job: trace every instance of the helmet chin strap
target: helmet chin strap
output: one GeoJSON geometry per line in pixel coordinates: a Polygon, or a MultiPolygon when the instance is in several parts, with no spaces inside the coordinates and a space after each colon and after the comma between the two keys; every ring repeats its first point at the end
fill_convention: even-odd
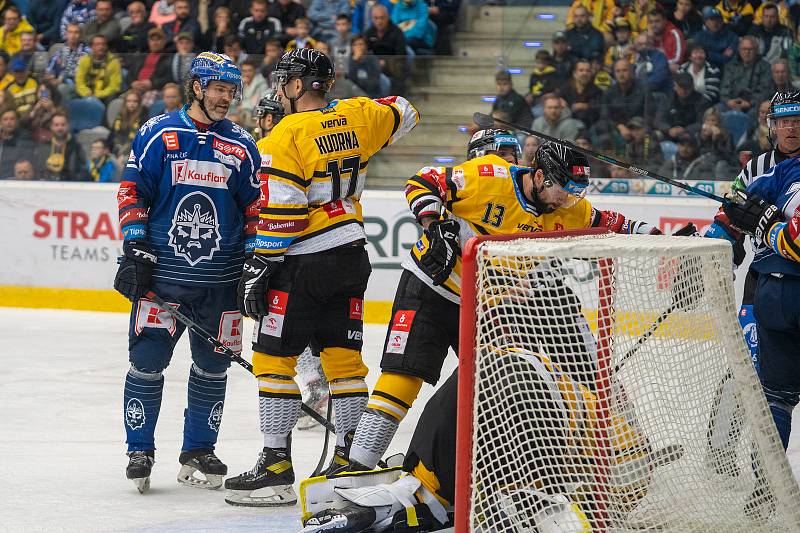
{"type": "Polygon", "coordinates": [[[199,104],[199,106],[201,110],[208,120],[210,124],[216,122],[215,120],[211,118],[207,110],[204,102],[205,96],[205,90],[201,90],[201,94],[203,97],[202,99],[198,98],[197,100],[199,104]]]}
{"type": "Polygon", "coordinates": [[[539,195],[547,186],[543,184],[537,189],[533,182],[531,191],[532,195],[532,198],[528,198],[524,191],[525,191],[524,186],[523,176],[518,176],[518,185],[519,189],[522,193],[522,195],[536,213],[538,215],[554,211],[541,201],[539,195]]]}
{"type": "Polygon", "coordinates": [[[285,89],[287,81],[283,86],[283,93],[285,97],[289,100],[290,104],[291,113],[293,114],[298,112],[296,106],[296,101],[303,96],[306,91],[305,86],[301,84],[301,88],[299,94],[294,97],[289,97],[287,94],[285,89]]]}

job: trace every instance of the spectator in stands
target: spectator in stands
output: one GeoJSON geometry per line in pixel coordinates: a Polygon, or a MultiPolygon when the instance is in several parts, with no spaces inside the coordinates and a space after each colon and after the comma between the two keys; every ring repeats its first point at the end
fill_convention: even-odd
{"type": "Polygon", "coordinates": [[[570,141],[573,141],[583,126],[579,121],[567,116],[562,116],[563,109],[563,105],[560,97],[552,93],[547,93],[542,98],[542,104],[543,108],[542,115],[533,121],[532,129],[543,134],[570,141]]]}
{"type": "Polygon", "coordinates": [[[335,68],[337,72],[347,73],[349,70],[349,59],[352,53],[351,49],[352,29],[352,25],[349,15],[343,14],[338,14],[336,22],[336,36],[328,42],[331,50],[331,58],[333,59],[335,68]]]}
{"type": "Polygon", "coordinates": [[[126,156],[130,153],[132,140],[135,138],[137,132],[142,125],[148,119],[147,109],[143,106],[140,94],[136,90],[132,89],[123,94],[123,104],[111,127],[111,133],[110,137],[114,152],[118,156],[122,155],[126,156]]]}
{"type": "Polygon", "coordinates": [[[50,121],[55,113],[59,110],[58,106],[60,103],[60,94],[56,91],[52,93],[46,84],[40,84],[37,93],[37,100],[29,113],[27,126],[29,131],[31,140],[35,143],[45,142],[49,141],[52,135],[49,128],[50,121]]]}
{"type": "Polygon", "coordinates": [[[434,54],[439,55],[452,55],[452,49],[451,42],[458,15],[461,0],[429,0],[428,14],[430,19],[437,29],[436,38],[434,45],[434,54]]]}
{"type": "Polygon", "coordinates": [[[703,21],[702,17],[691,0],[677,0],[674,10],[670,13],[668,13],[668,17],[671,23],[681,31],[686,39],[691,39],[698,32],[702,30],[703,25],[703,21]]]}
{"type": "Polygon", "coordinates": [[[391,94],[400,95],[405,94],[406,58],[406,42],[403,32],[394,24],[390,21],[389,12],[383,5],[377,5],[372,8],[372,26],[364,33],[371,53],[378,57],[381,64],[383,73],[391,79],[391,94]]]}
{"type": "Polygon", "coordinates": [[[579,59],[575,64],[571,79],[559,89],[558,95],[565,100],[574,118],[581,121],[588,128],[592,127],[599,117],[602,93],[593,82],[593,77],[590,63],[584,59],[579,59]]]}
{"type": "Polygon", "coordinates": [[[647,87],[645,82],[634,77],[633,65],[627,59],[619,59],[614,64],[614,74],[615,82],[601,97],[600,117],[595,126],[600,146],[609,146],[615,144],[615,140],[619,137],[625,140],[629,140],[631,135],[627,127],[629,120],[635,116],[643,117],[647,116],[652,117],[652,111],[646,113],[647,87]]]}
{"type": "Polygon", "coordinates": [[[631,39],[632,34],[630,24],[625,18],[619,17],[614,22],[609,24],[609,27],[613,41],[606,52],[604,62],[605,67],[612,70],[615,62],[620,59],[630,60],[634,53],[633,43],[631,39]]]}
{"type": "Polygon", "coordinates": [[[208,7],[208,11],[214,14],[219,7],[224,6],[230,10],[232,28],[236,29],[244,18],[250,15],[249,14],[250,0],[210,0],[208,7]]]}
{"type": "Polygon", "coordinates": [[[238,29],[238,35],[243,44],[243,47],[247,54],[260,54],[264,53],[266,42],[270,39],[278,37],[282,34],[281,24],[279,20],[268,16],[268,4],[267,0],[252,0],[250,7],[250,16],[242,20],[238,29]]]}
{"type": "Polygon", "coordinates": [[[306,11],[304,6],[300,2],[293,0],[276,0],[270,3],[268,10],[268,16],[279,21],[286,41],[290,38],[295,36],[295,24],[297,19],[302,18],[306,18],[306,11]]]}
{"type": "MultiPolygon", "coordinates": [[[[544,50],[539,50],[536,54],[536,59],[529,80],[529,90],[525,97],[526,103],[530,106],[537,106],[541,104],[540,98],[545,94],[554,92],[563,84],[564,80],[560,79],[553,63],[552,57],[548,51],[544,50]]],[[[535,112],[534,116],[539,116],[535,112]]]]}
{"type": "Polygon", "coordinates": [[[13,5],[9,5],[3,13],[3,24],[0,28],[0,49],[4,50],[11,56],[20,50],[20,35],[24,32],[34,32],[34,28],[30,24],[22,15],[19,9],[13,5]]]}
{"type": "Polygon", "coordinates": [[[32,145],[23,132],[19,127],[19,118],[15,110],[11,109],[7,109],[0,114],[0,176],[7,177],[13,175],[14,162],[26,156],[30,153],[32,145]]]}
{"type": "Polygon", "coordinates": [[[30,161],[26,159],[22,159],[17,161],[14,165],[14,169],[13,180],[19,180],[32,181],[37,179],[35,173],[33,165],[30,161]]]}
{"type": "Polygon", "coordinates": [[[214,11],[213,22],[204,36],[204,40],[208,49],[215,52],[223,53],[224,47],[224,39],[228,36],[236,33],[236,29],[232,24],[231,10],[224,6],[220,6],[214,11]]]}
{"type": "Polygon", "coordinates": [[[652,47],[650,34],[643,33],[636,37],[634,44],[636,50],[636,54],[634,58],[636,78],[646,78],[648,87],[652,91],[657,92],[668,93],[671,89],[671,80],[669,64],[664,53],[652,47]]]}
{"type": "MultiPolygon", "coordinates": [[[[590,166],[590,178],[607,178],[610,174],[608,167],[606,165],[595,158],[589,158],[590,166]]],[[[574,139],[574,144],[586,150],[596,151],[595,147],[592,144],[589,134],[584,130],[574,139]]]]}
{"type": "Polygon", "coordinates": [[[407,43],[417,55],[431,55],[436,34],[435,26],[429,21],[428,6],[425,0],[402,0],[394,5],[391,15],[391,20],[403,31],[407,43]]]}
{"type": "Polygon", "coordinates": [[[723,21],[722,16],[717,8],[710,6],[706,6],[703,10],[703,15],[704,23],[703,30],[695,34],[694,39],[696,43],[702,46],[706,53],[708,61],[718,68],[722,68],[726,64],[732,60],[736,54],[736,50],[738,46],[738,37],[723,21]]]}
{"type": "Polygon", "coordinates": [[[791,82],[788,60],[784,59],[778,59],[771,67],[773,85],[768,94],[773,94],[776,92],[787,92],[795,90],[791,82]]]}
{"type": "Polygon", "coordinates": [[[568,10],[566,22],[566,27],[571,28],[575,26],[575,13],[579,7],[583,7],[592,17],[590,22],[592,26],[602,33],[607,30],[606,22],[613,19],[612,13],[615,6],[614,0],[574,0],[568,10]]]}
{"type": "Polygon", "coordinates": [[[232,104],[227,117],[249,131],[256,126],[256,122],[254,112],[256,106],[267,90],[268,86],[266,81],[258,71],[259,63],[256,59],[250,58],[241,65],[242,81],[243,88],[241,100],[232,104]]]}
{"type": "Polygon", "coordinates": [[[704,113],[700,130],[696,136],[701,153],[710,153],[717,162],[715,166],[715,175],[728,177],[732,175],[733,168],[729,161],[733,159],[734,149],[734,145],[730,134],[725,128],[723,124],[721,115],[717,108],[711,106],[704,113]]]}
{"type": "Polygon", "coordinates": [[[643,117],[636,116],[631,118],[626,125],[630,133],[630,137],[625,146],[625,159],[635,165],[650,169],[659,168],[663,161],[663,155],[658,141],[655,136],[651,131],[643,117]]]}
{"type": "Polygon", "coordinates": [[[788,51],[792,43],[792,33],[790,29],[779,22],[779,13],[778,8],[775,4],[767,3],[763,7],[761,24],[755,24],[751,27],[750,34],[757,38],[760,55],[767,61],[773,65],[779,58],[786,58],[788,55],[788,51]]]}
{"type": "Polygon", "coordinates": [[[10,61],[10,58],[6,52],[0,49],[0,94],[4,91],[9,84],[13,81],[13,77],[8,71],[8,65],[10,61]]]}
{"type": "Polygon", "coordinates": [[[763,9],[768,5],[773,3],[777,6],[779,13],[779,19],[780,23],[790,29],[793,35],[796,33],[797,28],[798,8],[795,2],[790,2],[786,0],[779,0],[772,2],[762,2],[756,9],[753,20],[753,24],[761,24],[762,22],[763,9]]]}
{"type": "Polygon", "coordinates": [[[110,49],[116,49],[117,42],[121,34],[121,28],[118,19],[114,17],[114,10],[111,0],[97,0],[94,7],[95,16],[84,25],[84,34],[87,40],[91,40],[94,35],[101,34],[105,36],[109,45],[110,49]]]}
{"type": "Polygon", "coordinates": [[[704,112],[711,105],[694,90],[694,80],[690,74],[683,72],[675,75],[673,91],[669,98],[663,101],[656,115],[655,128],[661,132],[667,140],[677,141],[687,133],[694,133],[699,129],[701,118],[704,112]]]}
{"type": "Polygon", "coordinates": [[[523,142],[522,151],[522,160],[520,164],[528,167],[532,166],[535,154],[541,144],[539,138],[533,135],[528,135],[523,142]]]}
{"type": "MultiPolygon", "coordinates": [[[[166,38],[167,45],[166,50],[170,52],[175,52],[175,39],[179,33],[187,33],[191,34],[193,41],[198,42],[201,38],[201,32],[199,24],[196,19],[191,14],[191,5],[189,0],[175,0],[173,5],[174,9],[175,19],[167,24],[162,25],[166,38]]],[[[259,51],[263,51],[263,46],[259,51]]]]}
{"type": "Polygon", "coordinates": [[[31,31],[29,32],[22,32],[20,35],[20,49],[12,57],[12,59],[19,58],[23,60],[31,74],[38,80],[42,79],[47,67],[50,58],[48,52],[44,50],[37,44],[35,33],[31,31]]]}
{"type": "Polygon", "coordinates": [[[771,65],[758,55],[758,44],[756,38],[748,35],[740,40],[738,57],[726,65],[723,72],[720,94],[721,101],[728,110],[737,110],[745,113],[762,100],[770,98],[772,86],[771,65]]]}
{"type": "Polygon", "coordinates": [[[83,28],[95,15],[91,0],[73,0],[65,9],[62,16],[60,24],[60,33],[61,39],[66,39],[67,24],[74,23],[79,24],[83,28]]]}
{"type": "Polygon", "coordinates": [[[740,147],[740,151],[750,151],[754,154],[757,154],[774,149],[771,141],[766,116],[771,104],[770,100],[764,100],[759,104],[757,118],[754,124],[748,130],[747,135],[740,147]]]}
{"type": "MultiPolygon", "coordinates": [[[[308,10],[308,18],[314,25],[313,37],[327,42],[336,35],[335,25],[336,17],[341,13],[350,14],[350,0],[312,0],[308,10]]],[[[297,21],[295,25],[297,28],[297,21]]]]}
{"type": "Polygon", "coordinates": [[[689,60],[680,67],[679,72],[684,72],[691,75],[694,83],[694,89],[701,94],[707,103],[713,105],[719,101],[719,96],[721,80],[721,70],[706,60],[706,53],[701,45],[690,41],[687,47],[689,60]]]}
{"type": "Polygon", "coordinates": [[[183,105],[180,86],[175,83],[169,83],[164,86],[162,93],[162,98],[164,105],[164,113],[170,113],[178,110],[183,105]]]}
{"type": "Polygon", "coordinates": [[[352,15],[352,30],[354,34],[361,34],[371,26],[372,22],[372,10],[375,6],[380,5],[386,8],[387,11],[390,15],[395,4],[390,0],[355,0],[352,15]]]}
{"type": "Polygon", "coordinates": [[[602,33],[592,26],[590,22],[590,13],[585,7],[581,5],[574,10],[574,26],[566,31],[566,37],[572,52],[576,57],[590,60],[603,60],[604,40],[602,33]]]}
{"type": "Polygon", "coordinates": [[[362,91],[372,98],[376,98],[381,96],[381,67],[377,58],[373,55],[369,53],[366,40],[363,36],[357,35],[352,37],[352,56],[350,60],[347,74],[347,78],[357,85],[362,91]]]}
{"type": "Polygon", "coordinates": [[[305,48],[309,49],[313,49],[317,42],[315,39],[310,36],[311,30],[311,24],[309,20],[305,18],[296,19],[295,26],[295,37],[287,42],[285,50],[287,52],[292,50],[305,48]]]}
{"type": "Polygon", "coordinates": [[[65,44],[52,55],[43,79],[52,90],[56,90],[61,94],[63,102],[71,99],[75,93],[75,75],[80,58],[90,53],[89,47],[82,41],[82,31],[80,25],[76,23],[71,23],[67,25],[65,44]]]}
{"type": "MultiPolygon", "coordinates": [[[[148,51],[148,32],[156,26],[147,20],[147,11],[144,3],[137,0],[129,4],[127,8],[127,12],[130,19],[130,23],[121,34],[118,49],[121,54],[129,54],[142,53],[148,51]]],[[[123,59],[127,64],[127,59],[123,55],[123,59]]]]}
{"type": "Polygon", "coordinates": [[[495,78],[497,93],[492,108],[493,111],[498,110],[508,114],[510,122],[523,127],[529,127],[533,119],[530,108],[526,103],[523,97],[513,89],[512,80],[510,75],[507,71],[503,70],[495,73],[495,78]]]}
{"type": "Polygon", "coordinates": [[[156,26],[161,27],[174,21],[176,17],[174,9],[175,9],[174,5],[176,0],[156,0],[152,5],[152,6],[148,20],[156,26]]]}
{"type": "Polygon", "coordinates": [[[60,23],[66,4],[66,0],[38,0],[30,4],[28,14],[28,19],[31,25],[35,28],[37,41],[42,45],[46,47],[61,41],[60,30],[60,23]]]}
{"type": "Polygon", "coordinates": [[[284,52],[283,48],[279,40],[273,39],[266,44],[264,57],[260,69],[262,76],[267,80],[268,86],[271,86],[271,75],[284,52]]]}
{"type": "Polygon", "coordinates": [[[177,81],[172,77],[171,62],[170,54],[165,53],[166,41],[165,32],[160,28],[152,28],[148,33],[148,53],[129,56],[129,65],[127,74],[128,86],[140,96],[149,91],[160,89],[165,84],[171,81],[177,81]]]}
{"type": "Polygon", "coordinates": [[[241,40],[237,35],[229,35],[224,39],[223,52],[231,58],[234,63],[241,65],[247,58],[248,54],[243,50],[241,40]]]}
{"type": "Polygon", "coordinates": [[[715,162],[711,154],[705,154],[701,155],[698,150],[697,140],[690,134],[684,133],[677,140],[677,149],[673,157],[663,163],[658,173],[665,176],[684,181],[690,181],[714,179],[714,166],[715,162]]]}
{"type": "Polygon", "coordinates": [[[44,180],[71,181],[85,181],[89,180],[87,159],[83,149],[80,144],[70,133],[70,125],[68,117],[63,112],[56,112],[52,118],[50,124],[52,136],[49,142],[37,145],[35,151],[36,156],[34,160],[38,175],[44,180]]]}
{"type": "Polygon", "coordinates": [[[614,20],[619,17],[625,18],[631,26],[634,37],[646,31],[648,14],[656,8],[657,4],[656,0],[622,0],[617,2],[612,12],[610,20],[614,20]]]}
{"type": "Polygon", "coordinates": [[[715,6],[722,16],[723,22],[729,25],[734,32],[740,37],[746,35],[749,31],[753,21],[754,10],[752,4],[747,0],[720,0],[715,6]]]}
{"type": "Polygon", "coordinates": [[[116,181],[117,170],[112,157],[111,158],[109,147],[105,140],[99,139],[92,142],[90,149],[90,157],[88,163],[88,167],[89,179],[96,182],[107,183],[116,181]]]}
{"type": "Polygon", "coordinates": [[[83,98],[95,98],[103,102],[108,102],[121,92],[122,75],[120,62],[113,54],[109,52],[106,40],[102,33],[93,37],[90,43],[91,53],[80,57],[76,72],[76,93],[83,98]]]}
{"type": "Polygon", "coordinates": [[[561,31],[554,33],[553,40],[553,54],[552,52],[553,62],[559,79],[565,82],[571,77],[577,57],[570,50],[568,41],[565,33],[561,31]]]}
{"type": "Polygon", "coordinates": [[[194,52],[195,44],[191,33],[180,33],[176,38],[176,52],[170,59],[170,74],[172,80],[182,86],[188,76],[192,61],[198,55],[194,52]]]}
{"type": "Polygon", "coordinates": [[[6,100],[17,113],[21,121],[27,121],[28,115],[37,98],[38,82],[31,76],[27,66],[21,58],[13,58],[10,64],[9,69],[13,77],[13,82],[9,84],[6,90],[11,98],[6,100]]]}
{"type": "Polygon", "coordinates": [[[653,47],[663,52],[667,59],[669,66],[671,72],[676,72],[685,59],[685,39],[681,31],[668,20],[665,11],[660,7],[656,7],[648,16],[648,25],[647,30],[653,47]]]}

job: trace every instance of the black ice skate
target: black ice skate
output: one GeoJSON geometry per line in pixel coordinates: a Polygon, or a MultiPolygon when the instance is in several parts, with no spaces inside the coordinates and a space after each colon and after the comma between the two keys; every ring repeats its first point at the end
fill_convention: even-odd
{"type": "Polygon", "coordinates": [[[126,468],[126,477],[134,482],[139,492],[143,494],[149,490],[150,486],[150,477],[154,460],[154,451],[138,451],[128,452],[129,462],[126,468]]]}
{"type": "Polygon", "coordinates": [[[229,479],[225,481],[226,494],[225,501],[231,505],[256,507],[273,506],[287,506],[294,505],[297,500],[297,496],[292,487],[295,478],[289,451],[285,448],[277,449],[265,447],[259,457],[254,469],[229,479]]]}
{"type": "Polygon", "coordinates": [[[179,483],[194,487],[210,489],[218,489],[223,485],[224,478],[227,473],[227,466],[214,454],[213,450],[207,449],[199,449],[182,452],[179,457],[179,461],[182,466],[178,474],[177,479],[179,483]]]}

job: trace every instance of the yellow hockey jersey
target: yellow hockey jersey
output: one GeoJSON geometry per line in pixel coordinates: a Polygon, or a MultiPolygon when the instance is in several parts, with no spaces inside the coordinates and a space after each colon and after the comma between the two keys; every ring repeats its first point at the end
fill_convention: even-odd
{"type": "Polygon", "coordinates": [[[382,148],[396,141],[414,128],[420,119],[417,111],[405,98],[394,96],[374,100],[362,97],[334,101],[323,109],[292,114],[284,118],[272,131],[270,135],[257,143],[262,159],[260,213],[255,252],[277,259],[284,254],[295,255],[318,252],[365,238],[360,197],[363,191],[369,159],[382,148]]]}
{"type": "MultiPolygon", "coordinates": [[[[518,233],[565,230],[592,227],[605,227],[617,233],[651,233],[655,229],[647,223],[628,220],[617,212],[595,210],[585,198],[572,206],[544,214],[535,214],[528,208],[517,182],[512,175],[512,164],[495,155],[488,155],[467,161],[455,167],[425,167],[407,181],[405,193],[410,209],[418,220],[424,216],[439,216],[445,211],[445,217],[455,219],[460,225],[459,242],[466,243],[469,238],[478,235],[502,235],[518,233]]],[[[450,301],[460,303],[461,260],[459,255],[450,277],[441,285],[436,286],[420,267],[420,259],[428,249],[428,238],[424,233],[402,264],[435,291],[450,301]]]]}

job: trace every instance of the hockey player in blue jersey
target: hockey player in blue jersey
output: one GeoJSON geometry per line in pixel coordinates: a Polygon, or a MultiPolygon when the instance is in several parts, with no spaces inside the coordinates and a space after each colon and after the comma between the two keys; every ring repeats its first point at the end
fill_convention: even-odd
{"type": "MultiPolygon", "coordinates": [[[[162,373],[169,364],[175,345],[186,328],[144,296],[150,289],[205,328],[217,334],[219,340],[236,351],[241,349],[242,318],[237,306],[237,284],[241,276],[245,253],[254,246],[258,213],[260,155],[252,138],[246,131],[225,118],[231,103],[242,95],[241,70],[226,56],[204,51],[192,62],[185,90],[188,103],[179,110],[152,118],[138,130],[117,196],[124,251],[114,285],[118,291],[133,302],[129,334],[129,357],[131,364],[125,383],[123,410],[129,458],[126,474],[142,493],[149,489],[149,478],[154,460],[154,433],[160,409],[164,379],[162,373]]],[[[228,469],[214,453],[222,416],[229,359],[190,333],[190,344],[193,362],[188,377],[188,405],[184,413],[184,429],[178,481],[193,487],[219,488],[228,469]]]]}

